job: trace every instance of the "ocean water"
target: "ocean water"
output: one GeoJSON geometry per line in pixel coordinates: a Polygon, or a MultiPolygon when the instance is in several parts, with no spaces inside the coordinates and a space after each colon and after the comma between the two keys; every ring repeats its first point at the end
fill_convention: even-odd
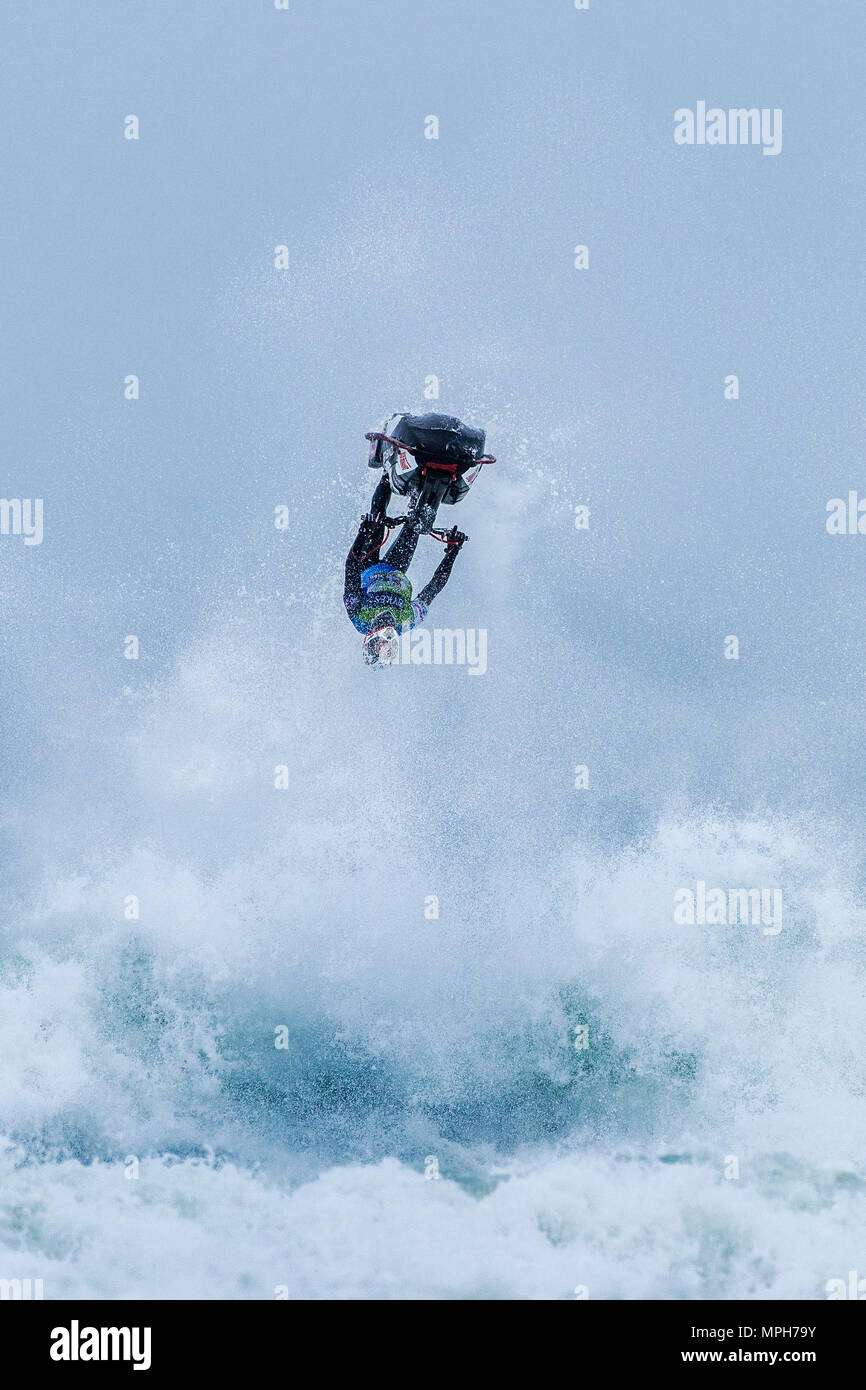
{"type": "Polygon", "coordinates": [[[81,726],[77,768],[98,767],[99,792],[91,804],[85,784],[50,852],[58,864],[8,907],[0,974],[0,1045],[3,1051],[0,1252],[9,1277],[43,1277],[48,1297],[297,1298],[573,1298],[579,1285],[593,1298],[816,1298],[859,1259],[866,1217],[862,1043],[863,916],[844,833],[820,821],[694,809],[613,840],[582,823],[566,760],[557,796],[543,765],[544,737],[525,719],[523,756],[515,752],[515,712],[493,669],[477,679],[458,666],[365,671],[341,614],[325,615],[311,640],[296,605],[239,598],[148,692],[127,690],[81,726]],[[783,885],[783,927],[677,925],[673,893],[700,878],[712,885],[783,885]],[[389,734],[394,711],[417,731],[402,743],[389,734]],[[448,730],[448,757],[424,740],[424,729],[448,730]],[[287,789],[274,788],[275,766],[288,768],[287,789]],[[139,898],[139,918],[125,917],[129,893],[139,898]],[[386,680],[391,711],[376,704],[386,680]]]}

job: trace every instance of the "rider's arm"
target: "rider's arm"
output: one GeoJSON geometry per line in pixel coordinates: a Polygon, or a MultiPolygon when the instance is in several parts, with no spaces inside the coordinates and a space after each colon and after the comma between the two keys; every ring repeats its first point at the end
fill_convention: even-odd
{"type": "Polygon", "coordinates": [[[357,547],[353,547],[347,557],[345,567],[344,603],[351,616],[361,606],[363,595],[361,580],[362,566],[355,553],[357,547]]]}
{"type": "Polygon", "coordinates": [[[450,543],[432,578],[422,591],[418,595],[418,601],[427,607],[442,590],[447,582],[458,553],[466,538],[464,535],[459,541],[450,543]]]}
{"type": "Polygon", "coordinates": [[[384,534],[384,524],[374,523],[369,516],[365,516],[362,520],[356,539],[346,558],[345,570],[344,603],[351,617],[363,602],[363,592],[361,577],[363,570],[369,565],[377,562],[384,534]]]}

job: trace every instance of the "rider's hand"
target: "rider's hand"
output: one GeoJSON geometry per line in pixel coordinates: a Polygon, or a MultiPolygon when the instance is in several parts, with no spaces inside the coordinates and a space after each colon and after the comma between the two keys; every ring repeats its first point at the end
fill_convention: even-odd
{"type": "Polygon", "coordinates": [[[449,545],[459,550],[468,539],[467,535],[461,532],[454,525],[447,533],[447,540],[449,545]]]}

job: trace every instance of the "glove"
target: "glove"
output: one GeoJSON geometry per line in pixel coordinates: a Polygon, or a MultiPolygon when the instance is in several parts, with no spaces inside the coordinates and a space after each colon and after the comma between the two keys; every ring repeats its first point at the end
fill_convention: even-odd
{"type": "Polygon", "coordinates": [[[468,539],[467,535],[461,532],[454,525],[446,534],[447,542],[449,546],[459,550],[468,539]]]}

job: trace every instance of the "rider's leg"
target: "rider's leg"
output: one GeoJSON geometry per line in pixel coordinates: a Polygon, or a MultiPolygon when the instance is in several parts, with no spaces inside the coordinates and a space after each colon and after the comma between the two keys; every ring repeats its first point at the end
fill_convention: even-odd
{"type": "Polygon", "coordinates": [[[386,562],[402,572],[406,571],[414,555],[421,532],[422,521],[410,514],[409,518],[404,522],[400,536],[391,545],[384,558],[386,562]]]}

